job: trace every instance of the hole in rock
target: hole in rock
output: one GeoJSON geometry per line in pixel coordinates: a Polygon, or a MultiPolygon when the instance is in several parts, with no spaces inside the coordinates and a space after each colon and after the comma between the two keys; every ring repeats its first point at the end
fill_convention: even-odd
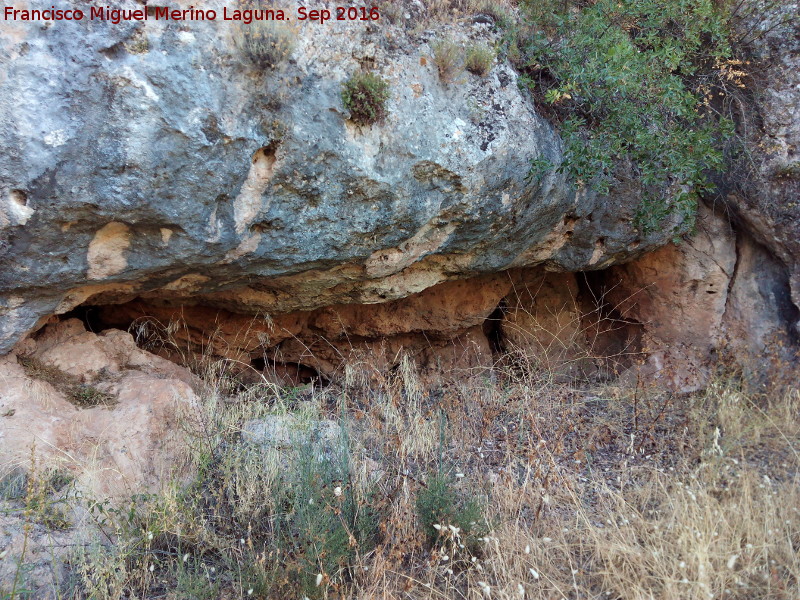
{"type": "Polygon", "coordinates": [[[59,318],[65,320],[72,318],[76,318],[82,321],[87,330],[94,333],[99,333],[105,329],[110,328],[104,322],[100,315],[102,308],[90,305],[81,305],[66,313],[59,318]]]}
{"type": "Polygon", "coordinates": [[[508,308],[505,298],[487,318],[483,324],[483,332],[487,339],[493,355],[502,355],[504,351],[503,344],[503,338],[502,323],[508,308]]]}
{"type": "Polygon", "coordinates": [[[597,360],[602,371],[601,375],[607,378],[611,378],[634,364],[637,359],[643,356],[642,338],[644,331],[643,324],[622,314],[620,306],[613,293],[617,286],[606,270],[580,272],[577,276],[579,299],[584,308],[583,325],[590,354],[597,360]]]}
{"type": "Polygon", "coordinates": [[[28,200],[26,192],[22,190],[18,189],[12,189],[9,194],[12,201],[18,205],[23,207],[28,205],[28,200]]]}
{"type": "Polygon", "coordinates": [[[296,386],[310,384],[317,384],[324,385],[328,383],[327,379],[323,377],[314,367],[300,363],[286,363],[267,356],[262,356],[251,359],[250,364],[253,370],[273,381],[283,382],[286,385],[296,386]]]}

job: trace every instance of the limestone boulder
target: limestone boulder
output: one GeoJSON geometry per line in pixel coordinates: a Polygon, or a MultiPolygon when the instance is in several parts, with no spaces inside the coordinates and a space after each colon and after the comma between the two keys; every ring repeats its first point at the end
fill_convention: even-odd
{"type": "MultiPolygon", "coordinates": [[[[539,181],[527,178],[532,160],[561,161],[560,139],[517,86],[517,74],[502,60],[483,78],[466,72],[450,85],[440,80],[430,47],[440,37],[453,37],[460,45],[498,40],[490,25],[467,20],[446,28],[420,29],[386,19],[379,22],[287,23],[286,32],[294,38],[291,50],[274,70],[257,66],[242,51],[243,29],[230,21],[188,21],[182,24],[153,19],[115,24],[108,21],[6,22],[0,32],[0,102],[4,107],[0,128],[0,354],[55,315],[84,304],[99,305],[144,299],[186,300],[249,315],[313,310],[332,305],[379,303],[405,298],[443,282],[544,263],[558,270],[594,269],[631,258],[668,241],[664,231],[645,235],[632,225],[640,197],[636,189],[622,189],[609,199],[574,189],[556,172],[539,181]],[[374,71],[389,83],[388,117],[373,126],[355,126],[341,98],[342,82],[361,68],[374,71]]],[[[222,11],[223,0],[210,0],[202,8],[222,11]]],[[[118,8],[140,8],[136,0],[123,0],[118,8]]],[[[179,0],[175,7],[189,8],[189,0],[179,0]]]]}

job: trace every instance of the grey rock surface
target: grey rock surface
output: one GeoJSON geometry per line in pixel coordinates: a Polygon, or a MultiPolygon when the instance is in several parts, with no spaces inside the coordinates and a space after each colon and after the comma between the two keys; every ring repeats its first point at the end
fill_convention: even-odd
{"type": "Polygon", "coordinates": [[[242,432],[242,441],[280,450],[291,449],[303,443],[307,443],[331,451],[340,443],[341,429],[339,425],[333,421],[327,419],[302,421],[293,415],[269,415],[263,418],[251,420],[244,424],[242,432]]]}
{"type": "MultiPolygon", "coordinates": [[[[632,258],[666,242],[669,228],[643,237],[631,224],[639,199],[634,189],[606,198],[572,190],[556,173],[537,182],[526,179],[532,158],[560,161],[560,140],[518,89],[515,72],[506,64],[495,64],[487,78],[465,73],[447,87],[439,81],[428,44],[441,34],[387,23],[290,24],[297,38],[291,55],[275,71],[258,70],[241,55],[236,23],[221,21],[149,21],[136,23],[99,21],[41,23],[3,22],[0,32],[0,265],[0,354],[53,313],[65,313],[81,303],[118,303],[139,296],[197,301],[241,311],[307,310],[335,303],[380,302],[403,297],[449,279],[542,263],[555,270],[595,269],[632,258]],[[388,119],[370,128],[352,125],[340,97],[341,83],[361,66],[375,70],[392,85],[388,119]]],[[[490,25],[466,22],[449,30],[461,43],[492,37],[490,25]]],[[[220,1],[204,5],[222,11],[220,1]]],[[[130,0],[122,8],[140,8],[130,0]]]]}
{"type": "Polygon", "coordinates": [[[794,336],[800,341],[800,209],[800,16],[800,3],[795,0],[783,2],[771,2],[763,0],[746,0],[740,9],[741,19],[736,32],[750,56],[750,62],[742,67],[750,76],[748,81],[750,102],[745,109],[746,117],[740,131],[748,146],[748,151],[727,176],[727,205],[749,233],[767,252],[746,253],[748,257],[764,255],[760,260],[746,259],[738,273],[748,280],[749,296],[775,298],[768,305],[780,304],[783,317],[793,324],[794,336]]]}

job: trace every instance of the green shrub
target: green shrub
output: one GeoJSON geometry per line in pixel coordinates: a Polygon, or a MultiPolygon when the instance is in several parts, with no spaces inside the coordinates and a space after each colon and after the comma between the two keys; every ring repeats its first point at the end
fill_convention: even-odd
{"type": "Polygon", "coordinates": [[[350,119],[358,125],[371,125],[383,119],[387,115],[386,104],[390,96],[388,83],[379,76],[371,72],[356,72],[343,84],[342,97],[344,106],[350,113],[350,119]]]}
{"type": "Polygon", "coordinates": [[[465,67],[469,72],[482,77],[486,76],[490,71],[495,58],[495,51],[485,44],[481,43],[473,45],[468,48],[465,60],[465,67]]]}
{"type": "Polygon", "coordinates": [[[476,498],[459,493],[455,488],[452,479],[440,472],[428,477],[424,487],[418,493],[416,507],[419,520],[429,544],[435,546],[452,537],[454,526],[458,533],[460,542],[473,552],[477,546],[477,538],[486,532],[482,505],[476,498]]]}
{"type": "Polygon", "coordinates": [[[439,435],[438,466],[436,472],[429,475],[424,486],[417,494],[416,507],[417,515],[429,546],[442,546],[449,545],[451,550],[464,549],[473,554],[477,551],[479,537],[486,534],[486,530],[482,504],[472,495],[460,493],[455,487],[453,479],[444,472],[444,460],[447,424],[445,415],[442,411],[439,416],[439,435]]]}
{"type": "Polygon", "coordinates": [[[120,586],[127,590],[155,585],[158,578],[171,580],[182,598],[217,598],[217,591],[234,585],[241,597],[270,598],[324,598],[351,578],[353,565],[374,547],[378,536],[377,513],[368,492],[351,467],[350,445],[344,428],[334,441],[324,443],[315,437],[314,422],[304,423],[298,416],[289,447],[240,441],[241,429],[208,438],[213,447],[207,454],[198,455],[198,474],[190,486],[161,495],[136,498],[129,509],[110,507],[102,503],[93,504],[92,514],[102,529],[112,531],[117,538],[118,556],[86,556],[80,562],[84,591],[108,598],[96,590],[98,582],[109,581],[109,572],[127,574],[120,586]]]}
{"type": "Polygon", "coordinates": [[[699,196],[713,190],[708,174],[723,166],[722,144],[733,133],[731,121],[719,115],[713,100],[734,84],[724,75],[724,67],[731,62],[727,23],[713,0],[598,0],[592,3],[557,0],[528,0],[522,7],[526,22],[509,45],[510,56],[524,73],[522,81],[530,87],[544,113],[558,123],[564,143],[563,163],[552,166],[569,175],[578,187],[588,186],[605,195],[627,178],[640,182],[643,194],[637,222],[646,232],[658,228],[669,215],[678,217],[675,233],[692,223],[699,196]]]}
{"type": "Polygon", "coordinates": [[[440,78],[445,84],[450,83],[460,74],[463,68],[461,61],[463,50],[457,43],[450,39],[442,39],[433,43],[431,47],[433,54],[434,63],[437,67],[440,78]]]}

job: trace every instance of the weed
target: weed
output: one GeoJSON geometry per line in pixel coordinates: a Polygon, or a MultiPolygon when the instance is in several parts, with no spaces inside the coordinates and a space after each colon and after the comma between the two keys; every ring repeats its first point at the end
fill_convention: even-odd
{"type": "Polygon", "coordinates": [[[47,382],[66,397],[66,399],[79,408],[92,408],[98,406],[110,407],[117,403],[116,399],[111,395],[90,384],[81,383],[79,378],[69,374],[54,366],[45,364],[36,358],[19,356],[18,360],[25,370],[29,377],[47,382]]]}
{"type": "Polygon", "coordinates": [[[440,39],[432,44],[433,58],[441,80],[446,84],[450,83],[461,73],[463,66],[461,59],[463,51],[460,45],[450,39],[440,39]]]}
{"type": "Polygon", "coordinates": [[[27,484],[27,473],[22,469],[16,466],[0,477],[0,500],[16,500],[24,497],[27,484]]]}
{"type": "Polygon", "coordinates": [[[470,5],[471,11],[491,16],[495,22],[496,28],[505,29],[512,25],[514,18],[511,12],[511,9],[508,3],[497,0],[473,0],[470,5]]]}
{"type": "Polygon", "coordinates": [[[69,395],[72,403],[81,408],[90,408],[100,406],[110,406],[116,403],[112,395],[106,393],[91,385],[85,384],[81,384],[73,387],[69,395]]]}
{"type": "MultiPolygon", "coordinates": [[[[236,32],[235,41],[242,54],[255,66],[262,69],[274,69],[290,57],[295,45],[296,32],[285,21],[269,20],[255,20],[249,24],[241,24],[236,32]]],[[[270,8],[278,10],[274,6],[265,7],[257,0],[244,0],[241,8],[258,10],[270,8]]]]}
{"type": "Polygon", "coordinates": [[[419,519],[429,544],[436,545],[453,533],[458,533],[465,539],[471,548],[475,547],[476,539],[485,533],[484,520],[484,507],[475,497],[465,497],[455,489],[454,479],[442,473],[436,473],[428,477],[423,488],[418,493],[416,506],[419,519]]]}
{"type": "Polygon", "coordinates": [[[491,69],[495,56],[495,52],[487,45],[483,43],[478,43],[470,46],[467,50],[465,61],[465,68],[470,72],[481,77],[485,77],[491,69]]]}
{"type": "Polygon", "coordinates": [[[471,45],[467,50],[467,55],[464,61],[464,66],[469,72],[482,77],[486,77],[491,69],[494,61],[495,53],[490,47],[482,43],[471,45]]]}
{"type": "MultiPolygon", "coordinates": [[[[119,506],[95,501],[88,509],[104,542],[79,548],[70,565],[76,586],[64,598],[281,598],[285,597],[522,598],[606,597],[645,600],[653,598],[797,598],[800,591],[798,465],[800,395],[791,372],[778,388],[751,389],[742,375],[725,371],[701,393],[679,396],[638,382],[635,388],[553,377],[561,360],[576,360],[551,342],[584,339],[600,328],[587,325],[578,305],[525,311],[528,301],[509,305],[510,326],[533,337],[542,357],[534,362],[497,363],[492,378],[457,372],[427,388],[409,355],[397,357],[397,369],[387,374],[366,357],[345,367],[343,378],[305,392],[264,384],[247,387],[229,385],[232,361],[194,360],[207,378],[201,401],[182,422],[196,469],[194,479],[119,506]],[[320,434],[335,417],[337,435],[320,434]]],[[[35,515],[67,478],[44,471],[34,485],[18,472],[2,480],[8,496],[20,503],[20,486],[28,500],[27,534],[44,525],[35,515]]],[[[14,600],[28,587],[25,562],[20,559],[14,600]]]]}
{"type": "Polygon", "coordinates": [[[387,114],[386,105],[390,97],[389,84],[375,73],[359,71],[354,74],[343,84],[342,99],[344,106],[350,113],[350,119],[358,125],[365,126],[374,124],[384,119],[387,114]]]}

